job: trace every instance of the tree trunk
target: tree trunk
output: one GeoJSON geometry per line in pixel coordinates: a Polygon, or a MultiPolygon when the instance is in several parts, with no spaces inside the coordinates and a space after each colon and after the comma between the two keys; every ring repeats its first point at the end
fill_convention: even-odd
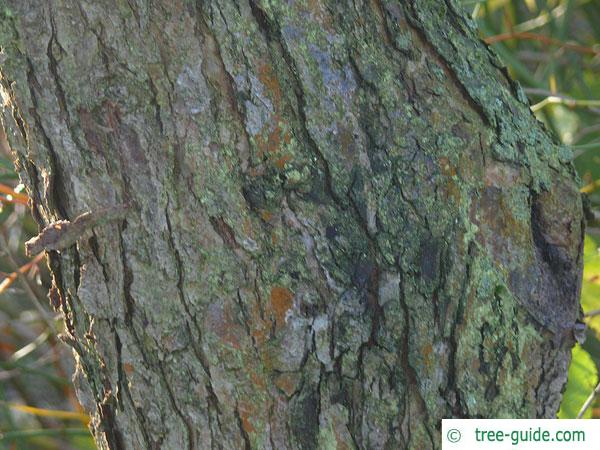
{"type": "Polygon", "coordinates": [[[100,449],[355,449],[439,448],[442,417],[554,418],[564,385],[578,316],[583,229],[581,207],[569,150],[553,141],[529,110],[526,98],[453,1],[331,0],[280,1],[238,0],[46,0],[4,0],[1,4],[3,122],[39,225],[116,205],[129,204],[127,216],[96,227],[67,250],[48,252],[55,286],[51,291],[65,315],[65,338],[73,347],[78,366],[76,378],[80,400],[92,417],[92,430],[100,449]]]}

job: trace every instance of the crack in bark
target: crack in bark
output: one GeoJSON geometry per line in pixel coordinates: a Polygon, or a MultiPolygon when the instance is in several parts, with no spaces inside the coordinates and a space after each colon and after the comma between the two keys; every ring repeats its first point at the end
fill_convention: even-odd
{"type": "Polygon", "coordinates": [[[241,417],[241,415],[239,411],[239,406],[237,402],[236,401],[236,406],[234,410],[235,417],[236,419],[239,431],[244,443],[244,449],[247,450],[251,450],[252,448],[251,442],[248,434],[244,428],[243,421],[241,417]]]}
{"type": "MultiPolygon", "coordinates": [[[[152,104],[154,105],[156,121],[159,127],[160,134],[164,136],[164,125],[161,116],[161,109],[160,105],[158,101],[158,91],[156,86],[151,76],[148,73],[148,82],[150,89],[152,93],[152,104]]],[[[174,118],[175,116],[172,106],[171,109],[171,114],[174,118]]]]}
{"type": "Polygon", "coordinates": [[[243,318],[243,325],[246,332],[252,343],[253,348],[260,361],[260,352],[257,346],[256,339],[253,335],[250,328],[250,322],[251,320],[244,305],[241,295],[240,289],[237,289],[236,295],[237,303],[243,318]]]}
{"type": "MultiPolygon", "coordinates": [[[[204,46],[203,40],[208,36],[214,41],[216,47],[215,56],[219,62],[221,72],[224,76],[225,80],[224,86],[227,99],[231,110],[238,123],[246,124],[246,117],[238,106],[234,88],[235,84],[232,76],[227,70],[221,53],[220,44],[208,26],[206,20],[206,14],[202,7],[204,3],[200,0],[196,0],[196,23],[195,32],[201,45],[204,46]]],[[[245,126],[235,127],[239,134],[241,128],[241,134],[237,137],[243,140],[243,147],[250,148],[250,137],[245,126]]],[[[242,155],[238,153],[242,174],[250,165],[249,154],[245,161],[242,155]]]]}
{"type": "Polygon", "coordinates": [[[410,400],[410,393],[413,392],[416,396],[417,401],[419,408],[419,412],[425,417],[424,424],[426,430],[429,426],[429,412],[426,406],[426,403],[421,393],[419,385],[417,373],[410,363],[411,348],[410,343],[410,323],[411,319],[410,308],[404,294],[405,283],[404,279],[404,275],[400,267],[400,304],[404,312],[405,320],[405,326],[404,333],[401,339],[401,346],[402,350],[400,354],[401,363],[405,372],[409,386],[407,386],[408,397],[410,400]]]}
{"type": "Polygon", "coordinates": [[[449,343],[449,349],[450,353],[448,356],[449,365],[448,372],[448,378],[444,394],[444,398],[451,410],[454,417],[459,418],[465,417],[466,414],[461,414],[461,411],[466,411],[466,406],[462,401],[456,378],[456,354],[458,347],[458,343],[456,335],[457,329],[462,323],[464,316],[465,303],[468,301],[469,289],[471,283],[472,271],[472,262],[476,256],[476,242],[472,240],[468,243],[467,254],[467,261],[465,273],[465,278],[461,289],[462,293],[459,298],[454,317],[451,322],[453,325],[450,330],[449,343]],[[454,405],[447,400],[451,398],[451,391],[455,394],[454,405]]]}
{"type": "Polygon", "coordinates": [[[125,388],[126,382],[124,381],[125,377],[122,360],[122,345],[115,327],[111,327],[114,334],[114,338],[116,351],[117,371],[117,391],[116,396],[118,409],[119,408],[123,413],[124,409],[123,395],[122,392],[125,388]]]}
{"type": "Polygon", "coordinates": [[[182,421],[185,427],[187,432],[188,450],[197,450],[196,441],[194,427],[190,421],[183,413],[176,400],[172,389],[170,385],[167,380],[167,376],[161,361],[157,365],[160,371],[171,405],[173,409],[182,421]]]}
{"type": "Polygon", "coordinates": [[[206,387],[209,394],[208,404],[212,405],[217,415],[217,419],[220,429],[220,422],[219,417],[221,413],[218,399],[213,388],[209,362],[201,347],[196,344],[189,322],[192,323],[197,333],[199,342],[203,341],[201,329],[196,320],[195,316],[191,312],[190,307],[185,300],[183,272],[184,268],[180,253],[175,244],[172,227],[168,212],[169,204],[165,211],[165,215],[167,226],[170,246],[174,254],[175,258],[178,279],[177,284],[180,301],[190,321],[186,321],[186,326],[192,343],[191,347],[196,358],[200,363],[206,376],[206,387]]]}
{"type": "MultiPolygon", "coordinates": [[[[48,151],[48,155],[50,162],[50,167],[45,169],[48,175],[47,182],[47,189],[43,189],[51,196],[45,200],[47,200],[49,210],[56,208],[59,214],[58,219],[67,219],[68,217],[60,200],[61,196],[59,191],[62,190],[62,184],[58,167],[58,158],[52,142],[43,125],[38,112],[39,108],[36,89],[40,90],[42,88],[36,78],[32,61],[27,57],[27,78],[29,91],[33,106],[31,113],[37,128],[40,133],[48,151]]],[[[39,188],[39,182],[34,190],[37,192],[43,192],[39,188]]],[[[40,223],[40,225],[47,225],[47,223],[40,223]]],[[[37,167],[35,171],[37,176],[37,167]]],[[[39,204],[43,204],[40,200],[39,204]]]]}
{"type": "Polygon", "coordinates": [[[413,13],[408,16],[406,23],[410,26],[414,33],[421,43],[442,67],[445,73],[456,87],[464,99],[469,103],[472,108],[479,116],[485,125],[492,128],[495,120],[489,117],[487,113],[478,101],[469,92],[467,86],[457,77],[456,73],[452,67],[452,62],[447,60],[437,49],[435,45],[430,41],[426,31],[419,22],[414,20],[413,17],[420,17],[417,7],[414,0],[410,0],[408,3],[413,13]]]}
{"type": "Polygon", "coordinates": [[[298,121],[301,126],[301,130],[305,142],[312,152],[318,159],[320,167],[323,172],[326,192],[330,198],[334,200],[334,205],[344,205],[348,203],[339,197],[333,188],[332,177],[328,161],[313,138],[308,128],[308,124],[305,112],[306,102],[302,86],[294,60],[289,51],[284,44],[285,42],[280,31],[268,18],[262,9],[256,4],[255,0],[249,0],[252,13],[259,27],[262,31],[267,41],[278,47],[285,62],[288,68],[288,73],[293,83],[293,89],[297,103],[297,110],[291,109],[296,113],[298,121]]]}
{"type": "Polygon", "coordinates": [[[54,21],[53,12],[49,11],[49,18],[51,29],[51,35],[47,45],[46,55],[48,59],[48,69],[54,83],[59,107],[62,112],[65,116],[65,120],[68,128],[71,129],[70,124],[71,123],[67,103],[65,92],[60,81],[60,77],[58,71],[58,63],[55,58],[53,52],[53,44],[56,43],[60,50],[64,51],[58,42],[56,37],[56,33],[54,21]]]}
{"type": "Polygon", "coordinates": [[[240,245],[236,242],[235,233],[233,230],[221,216],[218,217],[209,217],[209,221],[212,226],[214,230],[221,238],[227,247],[234,250],[240,249],[240,245]]]}
{"type": "MultiPolygon", "coordinates": [[[[119,243],[121,262],[123,270],[123,296],[125,303],[125,313],[124,322],[137,344],[138,348],[143,349],[140,345],[140,340],[135,329],[133,322],[133,311],[135,303],[130,291],[133,280],[131,270],[127,264],[122,234],[119,234],[119,243]]],[[[151,445],[152,440],[147,432],[147,427],[145,418],[135,406],[132,395],[127,384],[127,382],[122,385],[126,387],[126,392],[132,406],[132,408],[139,423],[141,432],[146,444],[150,448],[155,448],[155,445],[151,445]]],[[[147,367],[151,367],[146,359],[146,355],[140,351],[147,367]]]]}

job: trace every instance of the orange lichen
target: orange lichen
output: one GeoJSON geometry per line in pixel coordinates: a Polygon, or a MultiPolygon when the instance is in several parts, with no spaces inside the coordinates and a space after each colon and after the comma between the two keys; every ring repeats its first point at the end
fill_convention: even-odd
{"type": "Polygon", "coordinates": [[[236,349],[241,349],[240,336],[243,336],[244,331],[240,324],[235,320],[231,310],[231,305],[225,304],[220,307],[215,305],[210,311],[208,319],[208,328],[213,332],[224,342],[236,349]]]}
{"type": "Polygon", "coordinates": [[[272,219],[273,215],[272,213],[267,210],[263,210],[260,210],[260,216],[265,222],[269,222],[272,219]]]}
{"type": "Polygon", "coordinates": [[[299,383],[299,378],[297,374],[293,373],[282,373],[275,378],[274,383],[287,397],[291,397],[296,391],[299,383]]]}
{"type": "Polygon", "coordinates": [[[245,217],[243,223],[243,232],[247,235],[251,234],[252,232],[252,224],[251,220],[247,217],[245,217]]]}
{"type": "Polygon", "coordinates": [[[444,191],[446,195],[446,198],[451,199],[452,199],[457,202],[459,202],[461,197],[460,192],[458,185],[454,182],[452,178],[450,178],[444,186],[444,191]]]}
{"type": "Polygon", "coordinates": [[[446,198],[450,198],[456,201],[460,201],[460,191],[457,184],[455,182],[453,177],[457,176],[457,171],[456,167],[452,165],[447,157],[439,157],[438,162],[442,174],[448,177],[447,181],[444,185],[444,192],[446,198]]]}
{"type": "Polygon", "coordinates": [[[284,141],[286,144],[290,144],[291,140],[292,137],[290,132],[288,131],[286,131],[283,137],[284,141]]]}
{"type": "Polygon", "coordinates": [[[275,161],[275,165],[280,169],[284,169],[287,162],[291,160],[293,156],[289,155],[284,155],[275,161]]]}
{"type": "Polygon", "coordinates": [[[249,374],[251,380],[253,384],[262,390],[264,390],[266,387],[265,379],[264,375],[260,374],[259,375],[256,371],[252,370],[249,374]]]}
{"type": "Polygon", "coordinates": [[[259,133],[254,136],[254,139],[258,148],[257,155],[260,158],[265,155],[276,153],[280,150],[282,138],[287,143],[291,142],[291,136],[288,130],[284,133],[280,126],[282,114],[281,109],[282,90],[279,81],[270,65],[266,64],[262,64],[258,69],[258,78],[265,88],[266,93],[272,101],[274,113],[270,120],[259,133]]]}
{"type": "Polygon", "coordinates": [[[439,164],[441,169],[442,174],[452,177],[456,175],[457,174],[456,169],[450,162],[448,158],[446,157],[440,157],[438,161],[439,164]]]}
{"type": "Polygon", "coordinates": [[[256,326],[252,332],[252,336],[256,344],[256,345],[260,346],[265,343],[268,339],[269,335],[269,327],[265,324],[261,322],[256,326]]]}
{"type": "Polygon", "coordinates": [[[281,143],[281,129],[278,124],[273,131],[271,131],[268,136],[267,149],[269,153],[274,153],[278,151],[280,147],[281,143]]]}
{"type": "Polygon", "coordinates": [[[273,310],[275,316],[277,328],[283,326],[285,322],[285,317],[288,310],[291,309],[293,302],[293,293],[289,289],[282,287],[278,286],[274,286],[271,290],[271,306],[273,310]]]}
{"type": "Polygon", "coordinates": [[[422,352],[425,366],[429,369],[431,367],[433,360],[432,358],[433,348],[431,344],[427,344],[423,349],[422,352]]]}
{"type": "Polygon", "coordinates": [[[255,413],[255,408],[249,403],[244,402],[240,402],[238,406],[238,412],[240,417],[243,430],[247,433],[251,433],[255,431],[255,429],[250,420],[250,419],[255,413]]]}
{"type": "Polygon", "coordinates": [[[260,357],[264,370],[269,371],[273,370],[273,368],[277,360],[277,359],[273,354],[273,349],[266,345],[260,352],[260,357]]]}
{"type": "Polygon", "coordinates": [[[278,109],[281,99],[282,94],[280,85],[279,81],[273,72],[272,67],[268,64],[261,64],[258,69],[258,77],[261,82],[267,89],[272,99],[275,103],[275,108],[278,109]]]}
{"type": "Polygon", "coordinates": [[[123,366],[123,368],[126,374],[130,376],[131,375],[133,374],[134,370],[134,368],[132,364],[128,363],[124,363],[123,366]]]}

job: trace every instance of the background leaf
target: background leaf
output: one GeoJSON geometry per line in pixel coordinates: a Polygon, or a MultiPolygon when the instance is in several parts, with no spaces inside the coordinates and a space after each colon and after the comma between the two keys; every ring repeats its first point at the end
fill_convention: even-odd
{"type": "MultiPolygon", "coordinates": [[[[586,400],[595,387],[598,381],[598,371],[596,366],[590,355],[578,345],[573,350],[573,359],[569,369],[567,386],[563,398],[560,410],[558,414],[558,418],[565,419],[572,419],[576,418],[579,411],[586,400]]],[[[592,410],[588,409],[583,418],[592,418],[592,410]]]]}

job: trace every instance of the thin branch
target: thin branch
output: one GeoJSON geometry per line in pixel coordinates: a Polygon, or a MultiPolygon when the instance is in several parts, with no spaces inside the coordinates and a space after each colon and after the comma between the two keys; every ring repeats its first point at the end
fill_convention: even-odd
{"type": "Polygon", "coordinates": [[[81,421],[84,425],[88,424],[90,419],[88,415],[83,413],[61,410],[56,410],[36,407],[0,400],[0,404],[6,406],[11,409],[17,410],[23,413],[44,417],[49,417],[59,419],[75,419],[81,421]]]}
{"type": "Polygon", "coordinates": [[[56,324],[45,308],[33,289],[30,285],[26,277],[19,271],[19,267],[14,258],[4,235],[4,231],[3,228],[0,232],[0,248],[5,253],[6,259],[13,271],[17,273],[18,278],[24,290],[40,314],[42,319],[48,326],[52,333],[56,335],[58,332],[56,324]]]}
{"type": "Polygon", "coordinates": [[[525,93],[528,95],[535,96],[533,95],[545,97],[552,96],[557,96],[563,98],[568,98],[566,95],[550,91],[550,90],[538,88],[524,87],[523,89],[525,93]]]}
{"type": "Polygon", "coordinates": [[[564,14],[566,10],[566,6],[562,3],[549,12],[543,13],[534,18],[521,23],[515,26],[514,30],[518,32],[523,32],[530,31],[533,29],[539,28],[549,23],[552,19],[556,19],[560,17],[564,14]]]}
{"type": "Polygon", "coordinates": [[[600,50],[578,44],[563,41],[544,35],[528,32],[517,32],[511,31],[504,33],[487,37],[483,40],[488,44],[492,44],[514,39],[519,40],[531,40],[540,42],[546,45],[553,45],[583,54],[589,54],[595,56],[600,54],[600,50]]]}
{"type": "Polygon", "coordinates": [[[22,358],[28,355],[40,347],[50,337],[50,333],[46,330],[38,336],[35,340],[27,344],[23,347],[16,351],[9,357],[9,361],[17,361],[22,358]]]}
{"type": "Polygon", "coordinates": [[[585,402],[578,414],[576,418],[581,419],[585,413],[587,409],[591,406],[594,401],[596,397],[600,392],[600,382],[596,387],[585,402]]]}
{"type": "Polygon", "coordinates": [[[7,185],[0,183],[0,193],[5,194],[11,198],[3,198],[3,201],[9,201],[14,203],[18,203],[26,205],[28,204],[28,196],[21,193],[15,192],[13,188],[7,185]]]}
{"type": "Polygon", "coordinates": [[[553,104],[560,104],[565,105],[572,108],[579,107],[600,107],[600,100],[578,100],[558,95],[553,95],[546,98],[540,102],[536,104],[531,106],[531,110],[535,112],[543,108],[548,105],[553,104]]]}
{"type": "Polygon", "coordinates": [[[575,107],[587,107],[589,111],[600,115],[600,100],[580,100],[574,99],[566,95],[539,88],[529,88],[525,87],[524,92],[529,96],[546,96],[547,98],[536,104],[531,107],[534,112],[542,108],[548,104],[563,104],[572,108],[575,107]]]}
{"type": "Polygon", "coordinates": [[[589,311],[584,314],[584,317],[589,318],[594,317],[600,315],[600,309],[597,309],[589,311]]]}
{"type": "MultiPolygon", "coordinates": [[[[44,253],[42,252],[37,255],[30,261],[18,269],[18,273],[24,274],[28,271],[34,266],[38,264],[44,257],[44,253]]],[[[0,282],[0,295],[17,279],[18,275],[17,271],[7,274],[5,279],[0,282]]]]}

